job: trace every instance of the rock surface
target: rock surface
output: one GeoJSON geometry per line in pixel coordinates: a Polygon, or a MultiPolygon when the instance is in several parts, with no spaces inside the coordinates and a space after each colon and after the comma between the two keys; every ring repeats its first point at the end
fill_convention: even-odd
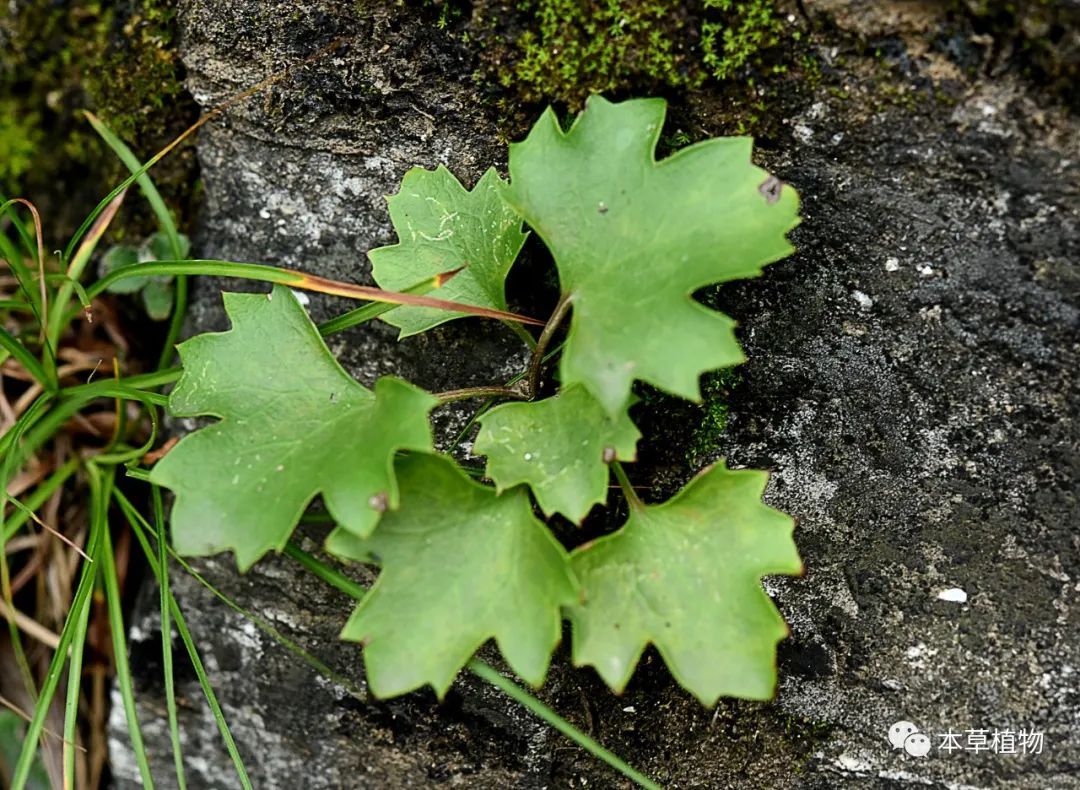
{"type": "MultiPolygon", "coordinates": [[[[542,697],[566,717],[666,786],[723,788],[952,787],[1080,788],[1080,607],[1078,372],[1080,360],[1080,123],[1010,76],[961,83],[951,104],[928,99],[877,106],[866,98],[876,80],[856,48],[848,54],[844,91],[822,91],[783,122],[788,132],[758,154],[762,163],[800,190],[804,203],[797,255],[752,282],[727,286],[709,298],[739,321],[748,357],[717,452],[734,464],[773,470],[767,501],[795,516],[807,576],[767,582],[793,632],[780,653],[781,691],[772,704],[730,702],[705,711],[670,681],[656,655],[649,654],[626,695],[616,699],[589,671],[574,671],[560,653],[542,697]],[[1042,754],[1010,755],[936,748],[950,728],[967,747],[970,730],[1033,730],[1043,734],[1042,754]],[[902,719],[934,736],[931,753],[922,759],[891,749],[887,729],[902,719]]],[[[503,157],[497,112],[471,84],[467,53],[416,9],[304,0],[290,17],[252,0],[229,4],[187,0],[180,5],[190,89],[205,109],[345,34],[349,42],[205,127],[198,144],[206,195],[198,252],[207,257],[263,261],[368,282],[364,250],[392,239],[383,201],[409,166],[445,164],[467,183],[503,157]]],[[[179,571],[173,581],[256,787],[622,787],[627,783],[479,681],[465,675],[441,706],[426,692],[387,702],[365,700],[358,648],[335,640],[352,604],[283,558],[269,558],[241,578],[229,556],[196,564],[212,583],[348,679],[328,680],[179,571]]],[[[392,371],[433,390],[503,380],[521,367],[521,345],[501,326],[460,321],[399,344],[388,325],[368,325],[335,337],[331,347],[361,382],[392,371]]],[[[131,639],[142,723],[161,786],[173,785],[161,682],[155,592],[144,589],[131,639]]],[[[238,784],[190,668],[180,666],[178,682],[190,787],[231,788],[238,784]]],[[[687,479],[685,419],[642,416],[661,436],[647,445],[636,477],[663,496],[687,479]]],[[[887,21],[830,1],[865,27],[852,35],[893,40],[912,85],[960,77],[953,63],[891,34],[887,21]]],[[[193,329],[223,329],[218,283],[204,280],[195,288],[193,329]]],[[[137,773],[118,717],[111,746],[118,788],[137,785],[137,773]]],[[[678,111],[710,130],[704,99],[691,97],[678,111]]],[[[316,318],[342,311],[343,303],[311,299],[316,318]]],[[[461,424],[461,411],[442,417],[444,431],[461,424]]]]}

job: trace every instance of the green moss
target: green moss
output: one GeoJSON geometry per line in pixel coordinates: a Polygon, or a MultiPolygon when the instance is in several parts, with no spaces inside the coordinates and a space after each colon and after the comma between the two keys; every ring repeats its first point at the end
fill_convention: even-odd
{"type": "Polygon", "coordinates": [[[20,179],[31,167],[35,159],[41,139],[41,134],[38,128],[41,119],[38,114],[20,107],[9,98],[0,97],[0,194],[14,194],[20,179]]]}
{"type": "MultiPolygon", "coordinates": [[[[696,89],[709,80],[727,81],[745,78],[749,69],[763,67],[766,53],[777,54],[778,45],[784,41],[783,23],[774,0],[693,0],[679,4],[664,0],[520,0],[514,3],[481,0],[474,5],[470,39],[479,43],[487,77],[513,93],[516,99],[532,103],[553,102],[577,109],[591,93],[617,93],[631,89],[639,92],[696,89]]],[[[785,72],[789,65],[781,58],[766,66],[769,71],[785,72]]]]}
{"type": "MultiPolygon", "coordinates": [[[[782,38],[782,25],[771,0],[750,0],[744,3],[733,0],[704,0],[705,9],[715,9],[724,15],[723,21],[704,20],[701,24],[701,50],[703,62],[715,78],[722,80],[733,77],[763,50],[777,46],[782,38]]],[[[773,68],[785,68],[784,64],[776,64],[773,68]]]]}
{"type": "MultiPolygon", "coordinates": [[[[177,104],[191,106],[182,84],[182,67],[174,47],[175,27],[175,9],[172,4],[161,0],[146,0],[136,4],[131,16],[123,17],[111,11],[103,13],[99,19],[94,45],[84,55],[101,66],[96,72],[86,75],[83,83],[90,103],[123,139],[134,140],[155,136],[154,127],[162,122],[164,115],[172,115],[177,104]]],[[[183,112],[185,123],[189,113],[183,112]]]]}
{"type": "MultiPolygon", "coordinates": [[[[165,0],[136,0],[125,3],[90,0],[58,3],[47,0],[30,0],[12,5],[13,11],[0,25],[0,39],[5,40],[0,54],[0,154],[17,149],[21,155],[16,166],[0,168],[5,188],[29,196],[47,212],[52,236],[65,234],[126,171],[104,147],[81,116],[80,109],[92,109],[142,156],[149,156],[197,118],[197,107],[182,88],[183,69],[174,47],[176,28],[174,4],[165,0]]],[[[194,177],[194,157],[171,157],[155,170],[154,179],[176,206],[185,205],[194,177]]],[[[139,225],[144,217],[129,215],[127,225],[139,225]]]]}
{"type": "Polygon", "coordinates": [[[709,373],[702,377],[701,388],[703,401],[700,407],[700,418],[697,425],[693,430],[686,453],[686,461],[693,468],[697,468],[714,457],[720,451],[720,438],[727,426],[730,395],[743,379],[734,367],[709,373]]]}

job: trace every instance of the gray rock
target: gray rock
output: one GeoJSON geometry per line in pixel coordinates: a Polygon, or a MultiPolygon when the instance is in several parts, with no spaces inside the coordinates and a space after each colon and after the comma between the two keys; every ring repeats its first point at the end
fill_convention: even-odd
{"type": "MultiPolygon", "coordinates": [[[[793,132],[760,157],[804,196],[804,223],[794,236],[800,252],[756,281],[727,286],[707,298],[739,320],[748,356],[718,451],[729,463],[773,470],[767,501],[796,516],[806,577],[767,581],[793,632],[780,649],[780,695],[771,705],[725,701],[706,711],[675,686],[651,650],[625,696],[613,697],[590,671],[572,670],[563,649],[541,696],[562,714],[667,786],[723,788],[957,787],[1080,788],[1080,646],[1077,429],[1080,298],[1080,123],[1041,105],[1027,87],[1004,78],[976,84],[951,107],[930,103],[866,114],[856,102],[823,95],[785,122],[793,132]],[[970,730],[1033,730],[1043,734],[1042,754],[947,753],[936,747],[950,728],[967,747],[970,730]],[[902,719],[934,737],[931,755],[920,759],[892,749],[886,735],[902,719]]],[[[207,257],[270,262],[367,282],[366,250],[392,238],[382,200],[409,166],[445,164],[467,183],[502,158],[497,115],[472,84],[466,54],[415,11],[304,0],[293,16],[249,0],[224,5],[189,1],[180,4],[191,92],[207,108],[343,34],[351,42],[205,127],[198,144],[206,195],[199,249],[207,257]]],[[[427,692],[383,702],[366,699],[358,648],[335,640],[352,604],[284,558],[269,558],[241,577],[228,556],[196,565],[211,582],[342,675],[330,681],[178,571],[172,578],[256,787],[622,787],[626,782],[467,674],[441,705],[427,692]]],[[[398,344],[390,327],[370,324],[335,338],[331,347],[362,382],[393,372],[434,390],[502,380],[521,365],[522,349],[506,329],[468,320],[398,344]]],[[[142,724],[161,786],[172,784],[153,590],[144,590],[131,640],[142,724]]],[[[177,676],[191,788],[238,786],[189,666],[177,676]]],[[[654,434],[635,473],[659,498],[686,481],[686,419],[645,408],[640,418],[654,434]]],[[[195,289],[193,329],[223,328],[218,281],[202,280],[195,289]]],[[[138,783],[119,716],[111,746],[118,788],[138,783]]],[[[310,310],[321,319],[349,306],[313,297],[310,310]]],[[[461,411],[442,418],[444,434],[462,423],[461,411]]]]}

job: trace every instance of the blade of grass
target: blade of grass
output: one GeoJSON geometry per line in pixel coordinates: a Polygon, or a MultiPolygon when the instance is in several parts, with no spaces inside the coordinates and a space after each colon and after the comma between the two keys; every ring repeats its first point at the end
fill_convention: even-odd
{"type": "Polygon", "coordinates": [[[6,543],[30,519],[28,513],[33,513],[43,506],[49,498],[75,471],[79,465],[79,458],[72,458],[55,471],[47,478],[36,486],[34,490],[11,517],[7,519],[2,533],[3,537],[0,543],[6,543]]]}
{"type": "MultiPolygon", "coordinates": [[[[51,317],[42,309],[48,329],[45,340],[53,349],[58,348],[60,337],[66,324],[71,320],[68,316],[68,305],[77,284],[98,243],[115,216],[126,193],[121,191],[105,208],[94,222],[85,238],[78,248],[64,273],[68,279],[59,286],[51,317]]],[[[84,292],[81,296],[85,303],[89,304],[89,297],[84,292]]]]}
{"type": "Polygon", "coordinates": [[[45,339],[44,326],[48,321],[48,304],[47,289],[45,279],[45,263],[43,230],[40,215],[35,205],[31,202],[22,198],[15,198],[5,203],[5,209],[10,204],[16,203],[25,206],[30,212],[33,218],[34,234],[36,241],[36,247],[30,258],[36,257],[37,263],[37,272],[39,283],[40,311],[42,318],[43,341],[45,339]]]}
{"type": "MultiPolygon", "coordinates": [[[[345,313],[319,325],[318,329],[321,335],[325,337],[373,319],[395,308],[399,305],[382,303],[372,303],[345,313]]],[[[440,287],[448,280],[462,270],[459,268],[424,280],[400,291],[404,294],[423,294],[440,287]]]]}
{"type": "MultiPolygon", "coordinates": [[[[178,632],[184,645],[228,752],[232,760],[243,790],[252,790],[252,786],[245,767],[192,637],[174,595],[170,595],[170,609],[178,632]]],[[[153,573],[159,574],[159,567],[156,553],[152,550],[147,536],[150,526],[129,501],[120,491],[116,490],[114,496],[141,547],[153,573]]]]}
{"type": "Polygon", "coordinates": [[[164,515],[160,488],[155,485],[151,487],[152,493],[154,520],[157,534],[158,558],[156,577],[159,583],[163,670],[168,718],[176,775],[179,790],[185,790],[186,784],[183,762],[176,702],[172,655],[172,627],[170,617],[170,604],[171,597],[164,515]]]}
{"type": "MultiPolygon", "coordinates": [[[[91,125],[135,177],[136,182],[157,218],[159,227],[168,239],[172,256],[178,260],[185,255],[175,222],[162,197],[140,161],[125,143],[105,124],[86,110],[84,113],[91,125]]],[[[181,332],[187,301],[187,276],[179,275],[174,284],[174,302],[169,327],[158,362],[158,369],[168,365],[174,353],[174,346],[181,332]]]]}
{"type": "Polygon", "coordinates": [[[39,518],[35,512],[26,505],[17,499],[7,494],[6,491],[0,490],[0,497],[6,501],[11,502],[13,506],[22,511],[25,516],[36,523],[46,531],[50,533],[59,540],[67,545],[88,560],[89,558],[82,549],[81,547],[58,530],[39,518]]]}
{"type": "Polygon", "coordinates": [[[173,294],[174,294],[173,307],[168,330],[156,365],[160,369],[167,367],[173,360],[176,354],[175,348],[181,334],[187,311],[188,299],[188,278],[184,275],[177,275],[174,281],[173,294]]]}
{"type": "Polygon", "coordinates": [[[33,258],[35,247],[33,233],[29,230],[18,216],[13,207],[14,201],[9,199],[0,192],[0,216],[6,216],[18,234],[29,256],[33,258]]]}
{"type": "MultiPolygon", "coordinates": [[[[147,392],[109,380],[83,385],[78,395],[62,399],[50,410],[41,415],[35,414],[28,431],[21,427],[21,423],[38,403],[42,403],[40,410],[45,410],[48,401],[39,399],[23,416],[17,424],[0,439],[0,453],[3,457],[3,472],[0,476],[0,484],[6,485],[12,474],[12,469],[17,469],[42,444],[52,438],[68,419],[80,411],[92,400],[103,397],[121,398],[165,407],[169,398],[157,393],[147,392]],[[26,436],[20,443],[24,431],[26,436]],[[19,434],[12,435],[19,428],[19,434]]],[[[3,525],[2,511],[0,513],[0,533],[3,525]]]]}
{"type": "MultiPolygon", "coordinates": [[[[561,717],[553,710],[523,689],[507,679],[486,663],[474,658],[467,665],[468,669],[479,677],[497,688],[590,753],[640,785],[651,790],[660,790],[660,786],[630,766],[596,741],[561,717]]],[[[284,553],[298,562],[306,569],[331,586],[359,601],[365,597],[367,590],[293,543],[286,544],[284,553]]]]}
{"type": "MultiPolygon", "coordinates": [[[[251,622],[291,653],[307,663],[320,674],[343,688],[352,696],[360,701],[367,702],[367,695],[350,680],[330,667],[324,662],[278,630],[264,619],[241,606],[201,575],[166,543],[167,552],[185,571],[210,592],[234,611],[251,622]]],[[[150,526],[146,521],[122,494],[117,493],[117,499],[129,520],[139,522],[137,529],[147,532],[151,530],[150,526]]],[[[162,560],[158,559],[156,564],[160,566],[162,560]]]]}
{"type": "Polygon", "coordinates": [[[661,790],[661,786],[632,767],[612,752],[562,718],[554,711],[525,690],[505,677],[486,662],[473,658],[466,666],[475,675],[496,688],[587,751],[642,787],[648,790],[661,790]]]}
{"type": "MultiPolygon", "coordinates": [[[[154,389],[177,381],[182,374],[182,368],[174,367],[160,370],[155,372],[128,376],[120,379],[119,384],[135,389],[154,389]]],[[[62,388],[58,394],[63,397],[83,397],[93,394],[93,398],[99,396],[93,393],[99,392],[103,383],[116,384],[116,381],[108,381],[104,380],[62,388]]]]}
{"type": "MultiPolygon", "coordinates": [[[[75,785],[75,744],[77,736],[77,724],[83,664],[83,654],[87,635],[91,598],[87,597],[76,612],[76,624],[71,646],[67,692],[65,704],[63,759],[63,790],[72,790],[75,785]]],[[[100,509],[95,507],[93,502],[94,517],[98,517],[100,509]]]]}
{"type": "Polygon", "coordinates": [[[94,462],[100,465],[112,465],[125,464],[136,460],[147,454],[153,447],[157,439],[158,427],[157,409],[151,405],[147,405],[146,410],[151,420],[151,434],[145,443],[140,446],[114,452],[102,453],[94,456],[94,462]]]}
{"type": "Polygon", "coordinates": [[[282,633],[263,618],[238,604],[217,588],[198,572],[170,547],[168,552],[181,566],[184,570],[216,597],[240,615],[254,624],[288,651],[308,664],[318,673],[347,691],[352,697],[363,702],[368,702],[367,695],[346,677],[332,668],[316,656],[282,633]]]}
{"type": "MultiPolygon", "coordinates": [[[[105,590],[114,655],[115,679],[121,695],[131,744],[144,788],[153,788],[154,784],[135,706],[133,681],[128,660],[126,632],[122,611],[122,603],[111,539],[108,528],[103,528],[102,551],[103,565],[101,572],[105,590]]],[[[106,472],[107,479],[111,479],[112,472],[106,472]]]]}
{"type": "Polygon", "coordinates": [[[0,326],[0,346],[7,350],[23,368],[30,375],[47,391],[56,391],[55,382],[29,350],[10,333],[0,326]]]}
{"type": "Polygon", "coordinates": [[[135,177],[136,182],[155,215],[159,225],[169,241],[174,257],[178,259],[182,258],[182,248],[175,222],[162,197],[150,178],[143,169],[143,165],[127,145],[104,123],[89,111],[82,111],[95,131],[135,177]]]}
{"type": "MultiPolygon", "coordinates": [[[[102,519],[92,521],[86,552],[96,561],[83,563],[81,576],[60,636],[60,640],[52,658],[26,733],[24,743],[11,780],[11,790],[25,790],[46,718],[77,629],[78,617],[90,596],[96,580],[102,535],[105,527],[102,519]]],[[[106,479],[104,489],[100,477],[88,466],[92,496],[101,497],[111,486],[111,477],[106,479]]]]}
{"type": "Polygon", "coordinates": [[[0,254],[6,262],[19,283],[19,287],[38,320],[43,325],[41,317],[40,292],[32,287],[35,278],[33,274],[23,261],[22,256],[17,247],[11,241],[4,232],[0,232],[0,254]]]}
{"type": "Polygon", "coordinates": [[[481,317],[543,326],[544,323],[529,317],[509,312],[484,308],[422,295],[387,291],[377,288],[332,280],[298,271],[261,264],[204,259],[179,261],[160,261],[131,264],[112,271],[86,289],[88,297],[93,298],[118,281],[132,277],[190,274],[233,277],[284,285],[289,287],[364,301],[427,307],[481,317]]]}
{"type": "MultiPolygon", "coordinates": [[[[12,470],[17,469],[18,465],[14,459],[20,456],[19,442],[23,439],[24,435],[34,427],[49,413],[48,408],[54,397],[51,393],[41,393],[9,429],[0,438],[0,456],[2,460],[0,476],[0,484],[5,486],[11,477],[12,470]]],[[[0,511],[0,523],[2,523],[2,511],[0,511]]]]}
{"type": "Polygon", "coordinates": [[[63,260],[69,260],[76,246],[101,212],[105,209],[113,198],[128,187],[203,125],[221,114],[231,106],[245,100],[287,77],[296,68],[318,60],[339,47],[346,40],[342,36],[309,56],[272,75],[253,86],[231,97],[213,109],[202,115],[199,119],[153,156],[134,173],[122,182],[100,201],[93,211],[85,218],[82,224],[70,240],[63,254],[63,260]]]}

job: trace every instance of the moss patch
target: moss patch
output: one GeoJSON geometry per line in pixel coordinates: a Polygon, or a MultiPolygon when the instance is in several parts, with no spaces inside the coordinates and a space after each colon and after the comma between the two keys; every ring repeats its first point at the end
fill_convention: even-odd
{"type": "Polygon", "coordinates": [[[727,426],[729,404],[731,393],[741,382],[742,378],[735,368],[729,368],[707,373],[701,379],[702,403],[700,407],[700,417],[692,432],[686,453],[687,464],[695,469],[715,460],[719,453],[721,445],[720,438],[727,426]]]}
{"type": "MultiPolygon", "coordinates": [[[[31,197],[47,213],[52,237],[68,232],[108,189],[127,172],[99,140],[79,113],[82,108],[94,111],[142,156],[147,157],[170,140],[197,117],[197,107],[182,87],[183,69],[175,49],[176,27],[174,4],[163,0],[78,0],[68,3],[33,0],[14,4],[0,31],[0,112],[0,156],[9,151],[15,154],[0,171],[4,189],[31,197]]],[[[182,215],[194,181],[195,161],[191,153],[171,156],[154,170],[154,178],[182,215]]],[[[124,225],[144,225],[150,216],[140,214],[125,221],[124,225]]]]}
{"type": "Polygon", "coordinates": [[[479,49],[483,78],[511,92],[515,100],[536,104],[552,102],[575,111],[591,93],[619,94],[626,91],[667,93],[697,89],[711,81],[753,80],[753,74],[787,71],[792,53],[789,44],[802,34],[787,21],[791,17],[776,0],[693,0],[676,4],[666,0],[604,0],[595,3],[578,0],[520,0],[516,2],[476,1],[466,35],[479,49]]]}

